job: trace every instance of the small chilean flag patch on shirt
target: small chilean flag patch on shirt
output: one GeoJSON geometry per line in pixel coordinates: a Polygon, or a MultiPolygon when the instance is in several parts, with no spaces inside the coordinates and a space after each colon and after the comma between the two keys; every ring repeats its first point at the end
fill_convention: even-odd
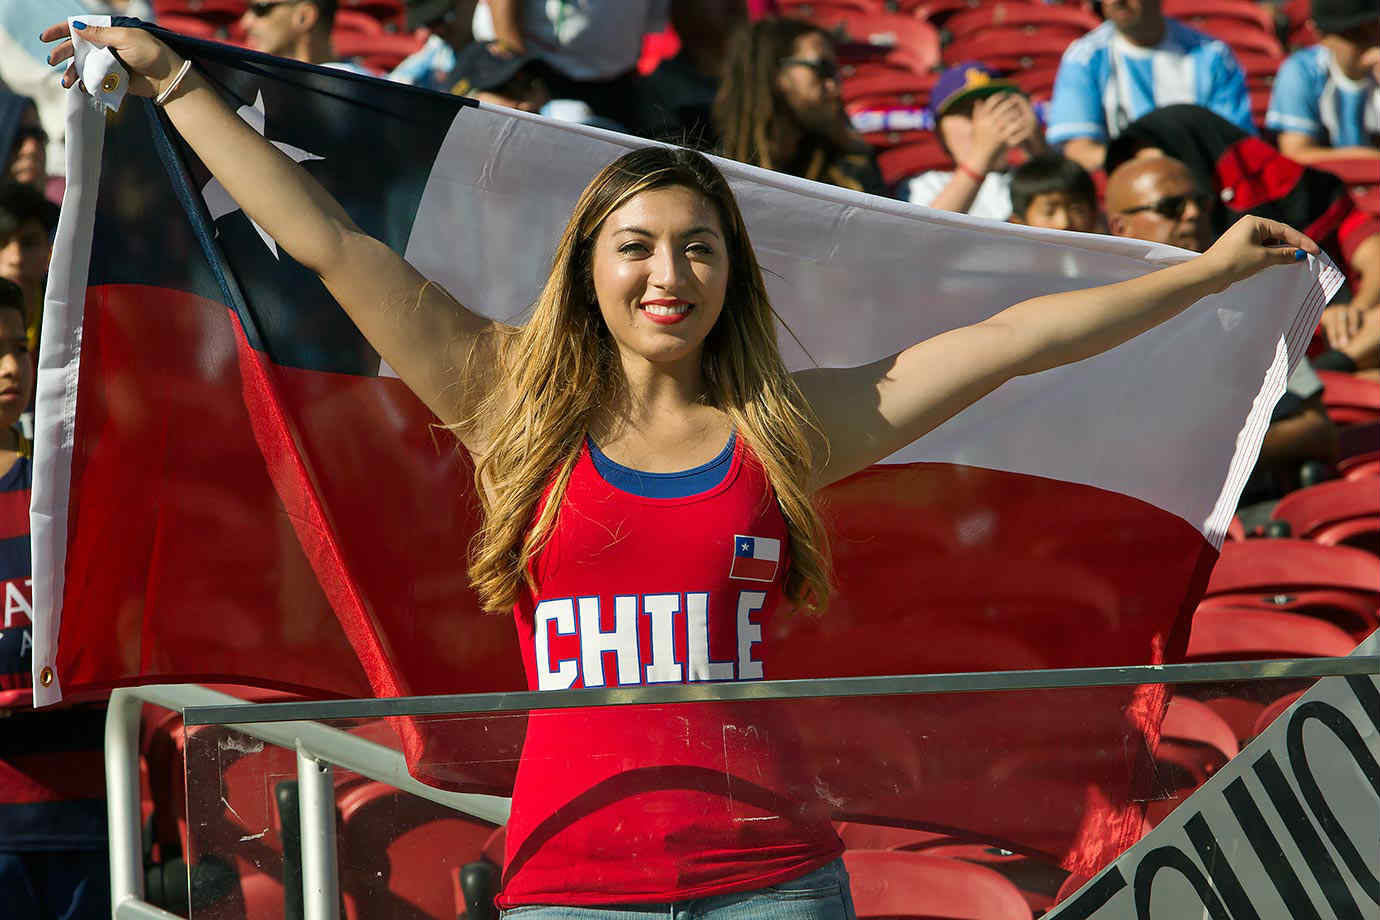
{"type": "Polygon", "coordinates": [[[733,555],[729,578],[768,582],[774,581],[780,556],[780,541],[773,538],[735,535],[733,555]]]}

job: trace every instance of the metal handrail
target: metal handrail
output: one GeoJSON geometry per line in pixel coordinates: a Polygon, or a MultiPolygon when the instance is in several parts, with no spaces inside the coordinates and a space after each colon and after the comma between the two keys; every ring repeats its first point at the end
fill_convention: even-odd
{"type": "Polygon", "coordinates": [[[459,715],[604,706],[774,700],[1080,688],[1127,685],[1234,682],[1262,679],[1312,678],[1380,673],[1380,656],[1350,656],[1344,657],[1004,671],[660,685],[656,686],[463,694],[367,699],[187,706],[183,721],[189,725],[233,724],[240,726],[273,722],[459,715]]]}

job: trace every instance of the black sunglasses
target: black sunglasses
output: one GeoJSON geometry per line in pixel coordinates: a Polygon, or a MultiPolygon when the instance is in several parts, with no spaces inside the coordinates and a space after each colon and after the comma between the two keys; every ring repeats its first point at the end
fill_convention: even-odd
{"type": "Polygon", "coordinates": [[[294,3],[298,0],[258,0],[249,4],[248,11],[257,18],[263,18],[270,14],[274,8],[294,3]]]}
{"type": "Polygon", "coordinates": [[[786,58],[781,61],[781,67],[792,66],[802,66],[813,70],[821,80],[837,79],[840,71],[839,65],[836,60],[826,59],[786,58]]]}
{"type": "Polygon", "coordinates": [[[1202,193],[1172,195],[1161,199],[1151,204],[1124,209],[1121,213],[1126,214],[1148,211],[1153,211],[1164,218],[1177,221],[1181,219],[1189,203],[1196,204],[1200,212],[1206,212],[1211,208],[1213,201],[1213,196],[1202,193]]]}

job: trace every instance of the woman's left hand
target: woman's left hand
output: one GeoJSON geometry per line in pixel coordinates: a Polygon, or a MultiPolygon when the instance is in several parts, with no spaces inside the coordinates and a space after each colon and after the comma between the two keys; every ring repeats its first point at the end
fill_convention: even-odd
{"type": "Polygon", "coordinates": [[[1307,255],[1318,255],[1320,251],[1316,243],[1300,232],[1283,223],[1249,215],[1241,218],[1206,251],[1201,258],[1212,262],[1225,287],[1237,281],[1243,280],[1272,265],[1288,264],[1301,260],[1307,255]]]}

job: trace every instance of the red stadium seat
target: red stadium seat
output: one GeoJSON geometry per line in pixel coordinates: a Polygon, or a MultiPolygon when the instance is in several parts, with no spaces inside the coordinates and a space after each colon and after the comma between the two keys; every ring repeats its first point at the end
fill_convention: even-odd
{"type": "Polygon", "coordinates": [[[1028,35],[1018,31],[994,35],[989,32],[953,41],[943,49],[944,62],[951,66],[967,60],[976,60],[997,71],[1012,72],[1037,68],[1056,67],[1070,41],[1067,37],[1058,36],[1028,35]]]}
{"type": "Polygon", "coordinates": [[[894,0],[893,4],[897,11],[923,19],[937,25],[945,24],[951,16],[981,6],[981,0],[894,0]]]}
{"type": "Polygon", "coordinates": [[[210,39],[215,39],[219,33],[220,29],[214,22],[198,17],[174,14],[167,14],[159,17],[158,25],[173,32],[197,38],[210,39]]]}
{"type": "Polygon", "coordinates": [[[1322,483],[1290,493],[1282,498],[1271,515],[1272,519],[1289,521],[1294,537],[1312,540],[1320,544],[1354,546],[1380,557],[1380,485],[1369,479],[1348,480],[1344,479],[1322,483]]]}
{"type": "Polygon", "coordinates": [[[1288,46],[1291,50],[1311,45],[1317,44],[1321,36],[1311,19],[1311,0],[1287,0],[1279,9],[1283,17],[1283,29],[1288,46]]]}
{"type": "Polygon", "coordinates": [[[156,18],[161,25],[167,15],[194,17],[208,22],[217,27],[225,26],[241,17],[249,5],[248,0],[154,0],[153,6],[156,18]]]}
{"type": "Polygon", "coordinates": [[[381,783],[363,782],[339,796],[341,885],[350,920],[407,916],[448,917],[455,899],[446,882],[452,870],[481,858],[485,842],[494,832],[494,825],[468,817],[381,783]]]}
{"type": "Polygon", "coordinates": [[[1267,85],[1272,82],[1276,74],[1284,59],[1279,55],[1255,49],[1245,48],[1234,48],[1233,52],[1244,73],[1248,85],[1267,85]]]}
{"type": "Polygon", "coordinates": [[[1234,516],[1229,523],[1226,539],[1231,541],[1238,542],[1245,541],[1247,537],[1244,524],[1238,516],[1234,516]]]}
{"type": "Polygon", "coordinates": [[[1158,823],[1239,752],[1239,744],[1233,727],[1209,705],[1187,696],[1179,695],[1171,699],[1162,725],[1161,736],[1155,755],[1157,793],[1163,796],[1147,803],[1147,822],[1152,826],[1158,823]]]}
{"type": "Polygon", "coordinates": [[[343,33],[354,33],[370,35],[381,34],[385,31],[383,23],[377,18],[357,9],[348,9],[342,8],[337,10],[333,31],[333,37],[343,33]]]}
{"type": "Polygon", "coordinates": [[[939,144],[937,138],[930,132],[916,132],[917,136],[911,141],[878,152],[876,159],[884,180],[890,187],[906,178],[931,170],[953,168],[952,160],[939,144]]]}
{"type": "Polygon", "coordinates": [[[405,25],[405,8],[403,0],[339,0],[339,9],[359,12],[368,15],[386,25],[392,25],[400,29],[405,25]]]}
{"type": "Polygon", "coordinates": [[[1209,3],[1196,2],[1192,0],[1165,0],[1162,7],[1164,14],[1192,25],[1197,18],[1232,19],[1257,27],[1261,30],[1273,34],[1275,30],[1274,14],[1269,7],[1247,0],[1213,0],[1209,3]]]}
{"type": "Polygon", "coordinates": [[[1358,643],[1353,637],[1337,626],[1312,617],[1286,612],[1247,607],[1200,606],[1194,614],[1186,658],[1190,661],[1220,661],[1307,657],[1340,657],[1350,654],[1358,643]]]}
{"type": "Polygon", "coordinates": [[[1346,372],[1319,370],[1318,375],[1324,386],[1322,400],[1330,418],[1339,425],[1363,424],[1380,421],[1380,382],[1368,380],[1346,372]]]}
{"type": "Polygon", "coordinates": [[[1252,737],[1259,735],[1263,732],[1286,710],[1303,695],[1304,691],[1298,691],[1279,698],[1260,712],[1252,729],[1252,737]]]}
{"type": "Polygon", "coordinates": [[[1015,72],[1010,77],[1027,95],[1037,100],[1047,100],[1051,98],[1053,88],[1057,75],[1058,66],[1042,66],[1015,72]]]}
{"type": "Polygon", "coordinates": [[[836,10],[828,13],[818,13],[810,20],[834,33],[842,41],[858,42],[889,49],[891,58],[918,73],[927,73],[940,63],[940,45],[939,34],[933,26],[917,17],[893,13],[876,13],[866,14],[844,10],[836,10]]]}
{"type": "Polygon", "coordinates": [[[1348,479],[1356,479],[1372,476],[1380,475],[1380,421],[1366,424],[1350,425],[1340,429],[1338,439],[1338,456],[1337,469],[1348,479]]]}
{"type": "Polygon", "coordinates": [[[1246,606],[1307,615],[1334,624],[1359,639],[1380,625],[1380,560],[1366,552],[1348,546],[1327,546],[1304,539],[1262,539],[1224,543],[1207,585],[1201,606],[1246,606]]]}
{"type": "Polygon", "coordinates": [[[1315,164],[1317,168],[1333,173],[1351,186],[1372,186],[1380,184],[1380,160],[1356,158],[1325,161],[1315,164]]]}
{"type": "Polygon", "coordinates": [[[1283,57],[1283,48],[1272,29],[1264,29],[1255,24],[1236,18],[1219,16],[1215,8],[1187,17],[1186,24],[1226,43],[1236,52],[1259,52],[1279,58],[1283,57]]]}
{"type": "Polygon", "coordinates": [[[1091,13],[1079,7],[1002,1],[956,13],[946,20],[944,27],[955,39],[978,33],[991,28],[1030,27],[1029,35],[1038,32],[1057,35],[1071,34],[1074,38],[1097,27],[1101,21],[1091,13]]]}
{"type": "Polygon", "coordinates": [[[851,850],[844,853],[857,915],[860,919],[917,920],[924,918],[947,918],[951,920],[1030,920],[1032,912],[1018,888],[995,871],[959,860],[897,850],[851,850]]]}
{"type": "Polygon", "coordinates": [[[380,32],[376,34],[352,33],[332,34],[337,55],[342,58],[362,58],[368,66],[381,71],[387,71],[397,66],[405,58],[419,49],[424,41],[413,35],[402,35],[380,32]]]}
{"type": "Polygon", "coordinates": [[[930,91],[938,78],[933,73],[918,74],[908,69],[870,62],[851,68],[852,72],[845,76],[840,89],[845,103],[852,104],[856,102],[871,107],[909,107],[922,108],[928,104],[930,91]]]}

